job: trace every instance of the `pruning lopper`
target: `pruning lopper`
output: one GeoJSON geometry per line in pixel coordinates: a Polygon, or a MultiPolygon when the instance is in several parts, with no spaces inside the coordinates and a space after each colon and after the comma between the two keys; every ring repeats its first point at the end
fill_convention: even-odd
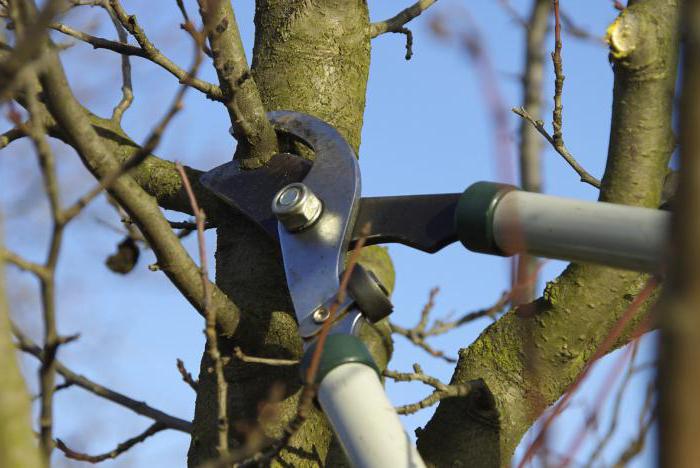
{"type": "Polygon", "coordinates": [[[661,267],[670,217],[669,212],[610,204],[579,201],[519,191],[514,186],[485,182],[474,183],[464,193],[366,198],[360,198],[360,171],[354,151],[335,128],[316,117],[295,112],[278,111],[267,114],[277,131],[307,144],[316,155],[313,162],[289,153],[276,154],[263,169],[244,170],[234,160],[205,173],[200,181],[227,203],[257,223],[281,248],[288,287],[306,350],[303,364],[314,354],[315,339],[326,321],[335,320],[322,351],[317,377],[319,402],[354,467],[424,467],[423,463],[384,392],[377,367],[358,335],[362,323],[378,321],[390,314],[393,309],[385,288],[372,273],[355,264],[349,279],[346,297],[332,316],[329,311],[336,298],[347,252],[362,237],[366,244],[401,243],[432,254],[459,239],[471,251],[507,256],[521,253],[657,273],[661,267]]]}

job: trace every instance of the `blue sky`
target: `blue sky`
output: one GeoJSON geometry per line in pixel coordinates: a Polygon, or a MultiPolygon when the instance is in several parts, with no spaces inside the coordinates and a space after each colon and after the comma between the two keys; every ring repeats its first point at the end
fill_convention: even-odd
{"type": "MultiPolygon", "coordinates": [[[[435,39],[427,25],[433,15],[449,14],[459,27],[462,13],[467,11],[480,33],[496,73],[503,102],[509,108],[522,103],[518,75],[522,67],[524,30],[494,1],[442,1],[410,25],[414,33],[414,58],[405,61],[403,35],[384,35],[374,40],[360,159],[364,196],[457,192],[478,180],[498,180],[501,173],[495,160],[493,126],[476,71],[462,50],[435,39]]],[[[81,340],[62,349],[60,358],[71,367],[101,383],[186,419],[193,415],[194,393],[179,379],[174,360],[180,357],[196,375],[204,341],[201,319],[160,273],[151,273],[146,266],[154,261],[152,254],[145,251],[135,272],[122,278],[105,269],[103,261],[122,236],[103,225],[102,220],[118,227],[118,217],[99,199],[70,227],[59,269],[59,331],[64,334],[82,332],[81,340]]],[[[455,244],[432,256],[394,245],[389,247],[397,269],[394,322],[412,327],[432,287],[440,286],[434,316],[456,315],[492,304],[508,286],[508,264],[504,259],[471,253],[455,244]]],[[[605,46],[564,35],[564,134],[568,148],[588,171],[600,178],[607,152],[613,77],[605,46]]],[[[0,155],[0,185],[13,188],[0,193],[6,242],[13,249],[36,261],[43,257],[48,234],[46,199],[35,194],[42,187],[29,144],[18,141],[0,155]]],[[[223,107],[190,90],[183,111],[173,122],[157,153],[204,170],[230,160],[235,143],[228,134],[229,120],[223,107]]],[[[97,453],[148,427],[149,421],[73,388],[56,395],[56,434],[75,448],[97,453]]],[[[107,115],[119,97],[118,58],[113,54],[78,45],[63,54],[75,92],[97,114],[107,115]]],[[[124,128],[137,141],[143,140],[155,120],[166,110],[177,87],[173,77],[139,58],[133,59],[135,104],[125,115],[124,128]]],[[[165,53],[186,68],[190,59],[190,44],[182,30],[175,2],[162,0],[143,2],[124,0],[125,9],[136,14],[151,38],[165,53]]],[[[189,441],[185,435],[167,431],[105,466],[182,466],[189,441]]],[[[562,451],[569,447],[610,368],[618,352],[600,364],[553,431],[552,449],[562,451]]],[[[595,200],[596,194],[550,149],[545,147],[543,179],[546,193],[595,200]]],[[[601,37],[617,13],[608,0],[563,0],[562,8],[578,25],[601,37]]],[[[639,410],[649,376],[648,372],[635,379],[624,399],[620,433],[611,443],[604,461],[613,462],[636,431],[639,410]]],[[[9,270],[13,314],[27,329],[38,330],[37,284],[31,277],[9,270]]],[[[93,184],[71,150],[56,142],[66,205],[93,184]]],[[[406,371],[417,360],[428,373],[449,381],[452,366],[428,356],[396,336],[396,353],[390,367],[406,371]]],[[[473,341],[489,322],[485,319],[434,340],[433,344],[453,355],[473,341]]],[[[102,11],[87,9],[66,22],[88,28],[97,26],[93,33],[114,37],[102,11]]],[[[396,404],[411,403],[430,391],[417,384],[388,384],[389,395],[396,404]]],[[[251,59],[253,2],[235,2],[237,19],[251,59]]],[[[393,15],[407,3],[369,1],[373,21],[393,15]]],[[[546,122],[550,121],[553,76],[549,60],[546,65],[546,122]]],[[[409,432],[429,420],[431,409],[403,419],[409,432]]],[[[554,278],[565,264],[548,261],[542,272],[542,281],[554,278]]],[[[638,360],[653,361],[653,336],[645,339],[638,360]]],[[[592,434],[578,452],[581,462],[598,438],[592,434]]],[[[647,466],[654,459],[651,447],[632,466],[647,466]]],[[[205,63],[201,76],[215,82],[214,73],[205,63]]],[[[56,467],[81,465],[56,456],[56,467]]],[[[517,11],[525,12],[530,1],[512,1],[517,11]]],[[[517,116],[510,116],[509,126],[516,142],[517,116]]],[[[34,364],[28,359],[24,364],[33,382],[34,364]]],[[[208,232],[208,246],[213,255],[214,235],[208,232]]],[[[185,219],[184,214],[168,213],[169,219],[185,219]]],[[[549,51],[554,47],[551,35],[547,42],[549,51]]],[[[184,242],[194,251],[193,238],[184,242]]],[[[607,427],[607,418],[601,417],[601,428],[607,427]]]]}

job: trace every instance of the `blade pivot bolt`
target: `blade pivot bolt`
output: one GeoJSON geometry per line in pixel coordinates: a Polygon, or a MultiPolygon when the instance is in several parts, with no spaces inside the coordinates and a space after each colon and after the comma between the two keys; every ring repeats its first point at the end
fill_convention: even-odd
{"type": "Polygon", "coordinates": [[[292,183],[283,188],[274,196],[272,204],[272,210],[276,217],[288,231],[293,232],[304,230],[312,225],[320,216],[322,212],[322,203],[304,183],[292,183]]]}

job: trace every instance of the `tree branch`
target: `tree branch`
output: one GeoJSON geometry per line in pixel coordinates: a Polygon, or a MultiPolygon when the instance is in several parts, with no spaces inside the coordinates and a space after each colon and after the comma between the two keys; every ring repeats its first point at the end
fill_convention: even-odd
{"type": "Polygon", "coordinates": [[[583,168],[569,151],[561,140],[558,144],[552,135],[550,135],[544,127],[544,122],[541,120],[536,120],[523,108],[513,108],[512,111],[519,116],[531,124],[552,146],[564,159],[579,176],[581,181],[597,188],[601,188],[601,182],[589,173],[583,168]]]}
{"type": "MultiPolygon", "coordinates": [[[[56,360],[56,371],[64,378],[66,382],[71,382],[87,391],[121,406],[129,409],[137,414],[147,417],[163,425],[168,428],[187,433],[191,433],[191,423],[187,421],[171,416],[159,410],[152,408],[145,403],[131,398],[94,382],[87,378],[74,372],[61,363],[60,361],[56,360]]],[[[33,356],[42,362],[44,358],[44,351],[38,346],[14,324],[11,324],[13,333],[18,341],[17,346],[20,350],[33,356]]]]}
{"type": "Polygon", "coordinates": [[[148,427],[144,432],[121,443],[115,448],[105,453],[98,455],[90,455],[72,450],[60,439],[56,439],[56,447],[63,452],[66,457],[68,458],[93,464],[116,458],[130,449],[134,446],[144,441],[148,438],[168,428],[157,422],[148,427]]]}
{"type": "MultiPolygon", "coordinates": [[[[203,313],[204,298],[197,267],[180,243],[153,199],[142,190],[129,175],[124,175],[115,181],[109,192],[129,214],[136,223],[156,255],[159,265],[173,283],[187,299],[199,312],[203,313]]],[[[88,116],[72,94],[68,85],[60,63],[55,54],[51,54],[40,77],[42,85],[46,92],[47,107],[88,168],[100,179],[119,168],[118,163],[114,160],[91,124],[88,116]]],[[[239,319],[239,310],[216,286],[212,285],[212,299],[211,306],[217,310],[217,322],[221,333],[230,336],[236,329],[239,319]]]]}
{"type": "MultiPolygon", "coordinates": [[[[136,55],[146,58],[160,66],[169,72],[177,78],[181,84],[190,86],[202,92],[211,99],[219,101],[223,99],[223,95],[221,89],[215,85],[191,76],[188,72],[175,64],[155,47],[139,24],[134,15],[128,15],[121,4],[118,0],[109,0],[109,4],[117,19],[121,24],[136,40],[139,44],[144,55],[138,54],[136,55]]],[[[108,41],[99,43],[99,47],[113,50],[116,48],[123,48],[123,44],[112,41],[108,41]]],[[[94,47],[98,47],[97,45],[89,41],[94,47]]],[[[120,53],[124,53],[123,50],[115,50],[120,53]]]]}
{"type": "Polygon", "coordinates": [[[191,373],[186,369],[183,361],[177,358],[176,365],[178,370],[181,376],[183,381],[186,383],[196,392],[198,391],[198,382],[193,378],[191,373]]]}
{"type": "Polygon", "coordinates": [[[24,125],[9,130],[0,135],[0,149],[4,148],[14,141],[26,137],[26,133],[24,129],[24,125]]]}
{"type": "Polygon", "coordinates": [[[245,168],[255,168],[264,165],[278,150],[277,138],[274,130],[267,118],[258,88],[250,72],[246,58],[232,5],[229,0],[198,0],[201,15],[208,37],[215,67],[223,95],[223,101],[228,111],[232,126],[232,132],[238,143],[235,156],[245,168]]]}
{"type": "Polygon", "coordinates": [[[415,403],[401,406],[396,408],[397,413],[403,415],[412,414],[422,409],[430,407],[444,399],[458,397],[464,397],[474,390],[483,386],[476,382],[472,382],[461,384],[448,385],[441,382],[436,378],[426,375],[418,364],[413,364],[414,373],[403,373],[387,370],[385,370],[383,375],[398,382],[407,382],[416,381],[421,382],[434,388],[434,390],[430,395],[415,403]]]}
{"type": "Polygon", "coordinates": [[[219,348],[216,327],[216,309],[211,307],[211,284],[208,277],[207,258],[205,239],[205,213],[199,207],[183,167],[177,163],[177,167],[190,200],[195,217],[197,229],[197,236],[200,265],[200,273],[204,298],[203,309],[206,322],[205,328],[206,348],[213,363],[217,384],[217,390],[216,399],[218,412],[217,413],[218,441],[217,449],[220,457],[225,455],[228,451],[228,432],[229,428],[227,407],[228,397],[228,385],[224,373],[222,356],[219,348]]]}
{"type": "Polygon", "coordinates": [[[420,0],[403,10],[396,15],[383,21],[372,23],[370,27],[370,36],[374,38],[382,34],[389,32],[402,32],[401,29],[409,22],[420,15],[438,0],[420,0]]]}
{"type": "Polygon", "coordinates": [[[244,362],[251,363],[261,364],[273,366],[289,366],[298,365],[299,361],[297,360],[269,358],[265,358],[246,355],[241,349],[240,347],[236,346],[234,349],[234,356],[238,359],[244,362]]]}

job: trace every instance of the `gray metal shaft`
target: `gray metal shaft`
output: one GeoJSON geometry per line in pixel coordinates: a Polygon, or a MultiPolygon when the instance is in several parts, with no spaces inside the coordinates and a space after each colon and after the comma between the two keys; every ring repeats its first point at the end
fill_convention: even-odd
{"type": "Polygon", "coordinates": [[[587,263],[592,263],[633,270],[658,273],[663,267],[670,224],[670,213],[665,211],[597,202],[582,201],[513,190],[502,197],[495,209],[493,221],[493,236],[499,248],[506,254],[527,253],[548,258],[587,263]]]}

